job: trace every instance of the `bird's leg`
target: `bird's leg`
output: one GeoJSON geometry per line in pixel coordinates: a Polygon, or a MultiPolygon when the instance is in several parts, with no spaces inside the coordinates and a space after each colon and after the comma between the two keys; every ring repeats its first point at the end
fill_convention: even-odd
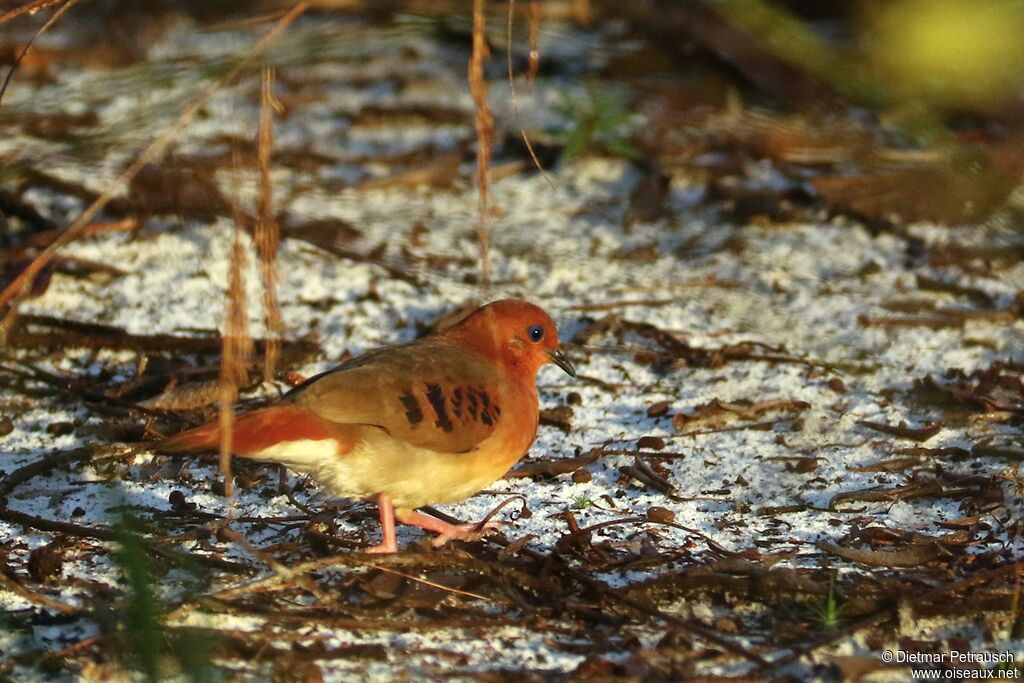
{"type": "Polygon", "coordinates": [[[369,548],[364,552],[371,553],[396,553],[398,550],[396,539],[395,526],[395,512],[391,498],[388,495],[381,493],[377,497],[383,539],[381,543],[375,546],[369,548]]]}
{"type": "Polygon", "coordinates": [[[436,547],[443,545],[451,540],[477,540],[500,528],[500,523],[491,521],[482,525],[473,523],[469,524],[451,524],[414,510],[404,510],[400,509],[395,512],[395,518],[401,523],[418,527],[438,534],[431,543],[436,547]]]}

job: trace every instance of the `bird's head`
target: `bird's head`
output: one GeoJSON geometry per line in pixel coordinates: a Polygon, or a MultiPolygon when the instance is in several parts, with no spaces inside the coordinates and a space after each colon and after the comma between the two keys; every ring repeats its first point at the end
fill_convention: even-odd
{"type": "Polygon", "coordinates": [[[506,299],[493,302],[478,309],[444,333],[451,336],[514,369],[532,378],[544,364],[553,363],[572,376],[576,376],[574,368],[559,346],[557,330],[549,315],[540,307],[522,300],[506,299]]]}

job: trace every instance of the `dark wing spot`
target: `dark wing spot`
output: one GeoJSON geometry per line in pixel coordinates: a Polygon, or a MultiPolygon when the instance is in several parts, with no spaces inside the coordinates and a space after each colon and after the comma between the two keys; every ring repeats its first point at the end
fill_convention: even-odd
{"type": "Polygon", "coordinates": [[[491,399],[489,394],[486,389],[475,389],[473,393],[479,398],[481,407],[480,414],[480,419],[483,424],[490,427],[494,422],[491,412],[491,399]]]}
{"type": "Polygon", "coordinates": [[[468,392],[469,412],[471,416],[475,419],[477,416],[477,410],[478,404],[477,397],[473,391],[468,392]]]}
{"type": "Polygon", "coordinates": [[[461,387],[455,387],[453,394],[453,400],[452,402],[453,412],[456,418],[461,417],[462,411],[462,391],[461,387]]]}
{"type": "Polygon", "coordinates": [[[415,425],[422,421],[423,415],[417,400],[412,394],[404,394],[399,398],[405,410],[405,414],[407,419],[411,425],[415,425]]]}
{"type": "Polygon", "coordinates": [[[500,405],[496,404],[494,406],[494,413],[496,417],[500,417],[501,413],[500,405]]]}
{"type": "Polygon", "coordinates": [[[445,398],[442,390],[440,386],[435,384],[426,384],[427,389],[426,396],[431,405],[436,417],[435,425],[447,433],[453,430],[453,424],[447,414],[445,407],[445,398]]]}

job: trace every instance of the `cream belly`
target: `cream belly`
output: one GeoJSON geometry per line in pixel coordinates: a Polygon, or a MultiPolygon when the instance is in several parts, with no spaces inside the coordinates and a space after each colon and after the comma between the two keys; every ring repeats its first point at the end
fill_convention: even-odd
{"type": "Polygon", "coordinates": [[[385,432],[375,429],[364,432],[364,437],[348,453],[340,453],[339,444],[332,439],[282,442],[249,456],[281,463],[298,472],[310,475],[332,494],[353,499],[367,498],[380,493],[388,494],[397,509],[412,509],[430,504],[453,502],[464,500],[504,475],[512,465],[524,455],[532,438],[503,439],[496,433],[469,452],[452,454],[421,448],[393,439],[385,432]]]}

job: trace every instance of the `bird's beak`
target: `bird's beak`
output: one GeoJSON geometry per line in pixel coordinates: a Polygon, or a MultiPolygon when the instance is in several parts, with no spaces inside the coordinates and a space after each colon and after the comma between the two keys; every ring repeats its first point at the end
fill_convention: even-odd
{"type": "Polygon", "coordinates": [[[571,362],[561,349],[553,349],[546,352],[552,362],[572,377],[576,377],[577,374],[571,362]]]}

